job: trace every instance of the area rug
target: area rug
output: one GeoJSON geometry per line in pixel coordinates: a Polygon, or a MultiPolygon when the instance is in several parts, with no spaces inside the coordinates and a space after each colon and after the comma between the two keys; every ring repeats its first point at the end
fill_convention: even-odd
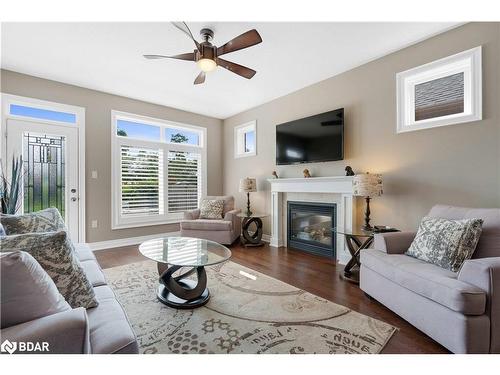
{"type": "Polygon", "coordinates": [[[157,301],[158,274],[155,262],[146,261],[104,270],[108,281],[126,312],[139,341],[140,351],[144,353],[299,353],[307,354],[314,353],[379,353],[397,329],[393,326],[348,309],[268,276],[229,261],[215,266],[206,268],[211,299],[205,306],[192,310],[179,310],[168,307],[157,301]]]}

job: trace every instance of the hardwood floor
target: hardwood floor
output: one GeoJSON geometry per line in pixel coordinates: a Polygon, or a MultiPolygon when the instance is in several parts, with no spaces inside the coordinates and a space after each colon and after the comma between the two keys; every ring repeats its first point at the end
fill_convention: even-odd
{"type": "MultiPolygon", "coordinates": [[[[304,253],[296,250],[284,248],[273,248],[266,245],[259,248],[245,248],[238,244],[230,246],[233,254],[231,260],[242,265],[280,280],[341,305],[346,306],[356,311],[391,324],[399,329],[384,349],[382,353],[397,353],[401,354],[424,353],[449,353],[446,349],[399,317],[376,301],[365,296],[358,286],[340,279],[339,274],[342,270],[342,266],[336,266],[334,261],[325,258],[304,253]]],[[[110,268],[147,259],[139,253],[137,246],[125,247],[99,251],[95,253],[102,268],[110,268]]]]}

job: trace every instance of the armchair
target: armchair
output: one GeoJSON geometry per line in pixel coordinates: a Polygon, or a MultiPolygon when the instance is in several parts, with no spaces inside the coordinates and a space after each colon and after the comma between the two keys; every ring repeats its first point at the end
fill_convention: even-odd
{"type": "Polygon", "coordinates": [[[241,230],[241,219],[236,215],[242,210],[234,209],[234,197],[230,196],[207,196],[207,199],[213,199],[224,200],[223,218],[219,219],[200,219],[200,210],[197,209],[184,212],[184,218],[180,224],[180,232],[182,237],[193,237],[206,239],[227,245],[231,244],[240,236],[241,230]]]}
{"type": "Polygon", "coordinates": [[[465,261],[460,271],[455,273],[432,264],[404,255],[416,234],[412,232],[403,232],[376,234],[374,240],[374,249],[361,250],[360,288],[367,294],[380,302],[454,353],[500,353],[500,209],[475,209],[438,205],[432,208],[428,216],[452,219],[480,218],[484,220],[482,233],[472,259],[465,261]]]}

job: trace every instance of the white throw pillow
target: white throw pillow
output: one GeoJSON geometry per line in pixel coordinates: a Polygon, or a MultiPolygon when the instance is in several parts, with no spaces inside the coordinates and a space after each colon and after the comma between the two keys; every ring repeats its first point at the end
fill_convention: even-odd
{"type": "Polygon", "coordinates": [[[0,254],[1,296],[1,301],[0,305],[1,313],[1,329],[60,312],[72,309],[59,292],[51,277],[47,274],[36,260],[28,253],[21,251],[5,253],[0,254]]]}
{"type": "Polygon", "coordinates": [[[214,200],[204,199],[201,201],[200,214],[200,219],[222,219],[223,215],[224,201],[222,200],[214,200]]]}

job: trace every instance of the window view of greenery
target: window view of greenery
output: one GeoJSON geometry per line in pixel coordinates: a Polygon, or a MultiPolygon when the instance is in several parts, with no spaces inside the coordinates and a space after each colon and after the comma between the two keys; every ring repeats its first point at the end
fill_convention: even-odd
{"type": "Polygon", "coordinates": [[[148,149],[126,146],[121,146],[121,184],[122,204],[121,208],[123,216],[138,215],[162,214],[163,208],[160,204],[160,198],[162,195],[162,187],[163,183],[161,179],[162,169],[162,159],[161,150],[148,149]]]}
{"type": "Polygon", "coordinates": [[[199,145],[199,133],[194,131],[194,132],[189,131],[184,129],[172,128],[165,128],[165,138],[167,142],[176,143],[181,143],[193,145],[199,145]]]}
{"type": "MultiPolygon", "coordinates": [[[[168,155],[168,173],[167,177],[168,181],[168,212],[172,213],[185,211],[198,208],[199,193],[200,189],[199,180],[199,176],[200,170],[199,166],[200,154],[189,152],[182,152],[170,151],[168,155]]],[[[180,139],[180,137],[175,139],[180,139]]]]}
{"type": "Polygon", "coordinates": [[[153,125],[123,120],[117,120],[117,134],[118,136],[134,138],[139,139],[156,141],[160,141],[160,127],[153,125]]]}

